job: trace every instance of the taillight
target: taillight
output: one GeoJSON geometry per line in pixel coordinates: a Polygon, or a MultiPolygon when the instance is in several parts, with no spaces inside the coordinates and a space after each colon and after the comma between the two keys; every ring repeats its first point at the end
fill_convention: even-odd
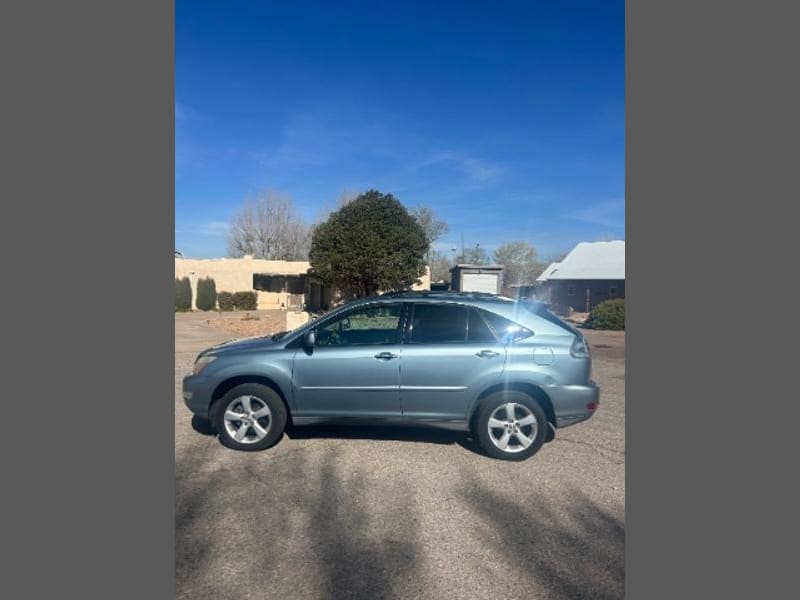
{"type": "Polygon", "coordinates": [[[570,353],[573,357],[578,358],[589,358],[589,351],[588,346],[584,338],[580,335],[576,335],[571,345],[570,349],[570,353]]]}

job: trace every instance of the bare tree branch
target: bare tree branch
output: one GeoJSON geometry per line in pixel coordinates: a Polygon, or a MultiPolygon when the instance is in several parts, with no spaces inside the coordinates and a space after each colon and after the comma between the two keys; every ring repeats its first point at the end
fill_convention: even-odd
{"type": "Polygon", "coordinates": [[[240,257],[246,255],[272,260],[307,260],[310,243],[310,228],[297,212],[291,199],[274,191],[266,191],[247,201],[237,210],[232,219],[228,239],[228,252],[230,257],[240,257]]]}
{"type": "Polygon", "coordinates": [[[433,209],[424,205],[419,205],[410,209],[409,212],[419,223],[424,231],[428,240],[429,246],[425,256],[426,264],[431,265],[436,257],[434,249],[434,244],[449,228],[446,222],[437,219],[433,209]]]}
{"type": "Polygon", "coordinates": [[[505,286],[516,285],[529,285],[534,283],[536,278],[543,271],[543,265],[539,262],[535,248],[525,241],[517,241],[508,243],[498,248],[494,254],[494,261],[504,266],[503,278],[505,286]]]}

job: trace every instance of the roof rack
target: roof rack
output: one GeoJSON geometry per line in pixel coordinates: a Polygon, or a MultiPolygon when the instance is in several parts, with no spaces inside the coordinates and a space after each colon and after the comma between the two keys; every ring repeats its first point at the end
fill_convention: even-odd
{"type": "Polygon", "coordinates": [[[406,290],[398,291],[386,292],[377,297],[444,297],[492,299],[500,297],[499,295],[486,292],[458,291],[451,291],[406,290]]]}

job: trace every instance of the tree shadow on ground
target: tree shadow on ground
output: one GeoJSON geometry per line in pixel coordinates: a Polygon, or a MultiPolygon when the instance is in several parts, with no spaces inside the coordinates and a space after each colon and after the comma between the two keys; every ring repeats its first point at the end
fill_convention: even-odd
{"type": "Polygon", "coordinates": [[[530,582],[547,589],[549,597],[559,599],[589,598],[596,599],[615,599],[624,597],[624,521],[615,516],[578,490],[570,492],[569,499],[555,511],[552,498],[532,491],[528,501],[522,503],[503,496],[499,491],[492,490],[483,483],[473,479],[461,489],[461,498],[472,510],[476,517],[476,532],[488,548],[492,548],[513,573],[521,573],[530,582]]]}
{"type": "Polygon", "coordinates": [[[286,547],[297,534],[295,530],[304,517],[303,506],[298,504],[297,477],[306,471],[306,462],[302,453],[291,453],[281,457],[280,461],[271,461],[250,453],[241,453],[211,444],[202,444],[191,452],[185,451],[175,459],[175,558],[176,598],[196,599],[264,597],[258,590],[269,589],[288,572],[286,547]]]}
{"type": "Polygon", "coordinates": [[[309,461],[302,449],[286,452],[276,460],[264,454],[239,453],[234,461],[221,456],[210,446],[195,453],[182,455],[176,463],[175,562],[177,597],[191,599],[286,597],[341,598],[399,598],[418,561],[416,517],[412,499],[401,496],[407,485],[401,478],[368,480],[360,471],[342,472],[341,460],[334,451],[320,460],[309,461]]]}
{"type": "Polygon", "coordinates": [[[368,489],[364,474],[357,473],[349,478],[342,478],[337,472],[338,457],[333,453],[326,456],[320,472],[319,487],[321,492],[310,512],[308,535],[316,540],[317,562],[324,575],[325,584],[320,597],[364,599],[402,597],[411,576],[416,569],[419,558],[415,512],[407,494],[398,493],[405,485],[397,480],[381,493],[386,495],[380,508],[370,510],[362,495],[368,489]]]}

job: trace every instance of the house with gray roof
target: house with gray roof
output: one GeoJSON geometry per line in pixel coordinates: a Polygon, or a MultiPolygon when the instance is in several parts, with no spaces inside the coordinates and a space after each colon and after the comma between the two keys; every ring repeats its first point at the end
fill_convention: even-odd
{"type": "Polygon", "coordinates": [[[537,298],[554,306],[570,307],[576,312],[588,312],[599,303],[609,299],[625,297],[625,241],[616,240],[600,242],[580,242],[561,262],[551,263],[537,279],[535,294],[537,298]]]}

